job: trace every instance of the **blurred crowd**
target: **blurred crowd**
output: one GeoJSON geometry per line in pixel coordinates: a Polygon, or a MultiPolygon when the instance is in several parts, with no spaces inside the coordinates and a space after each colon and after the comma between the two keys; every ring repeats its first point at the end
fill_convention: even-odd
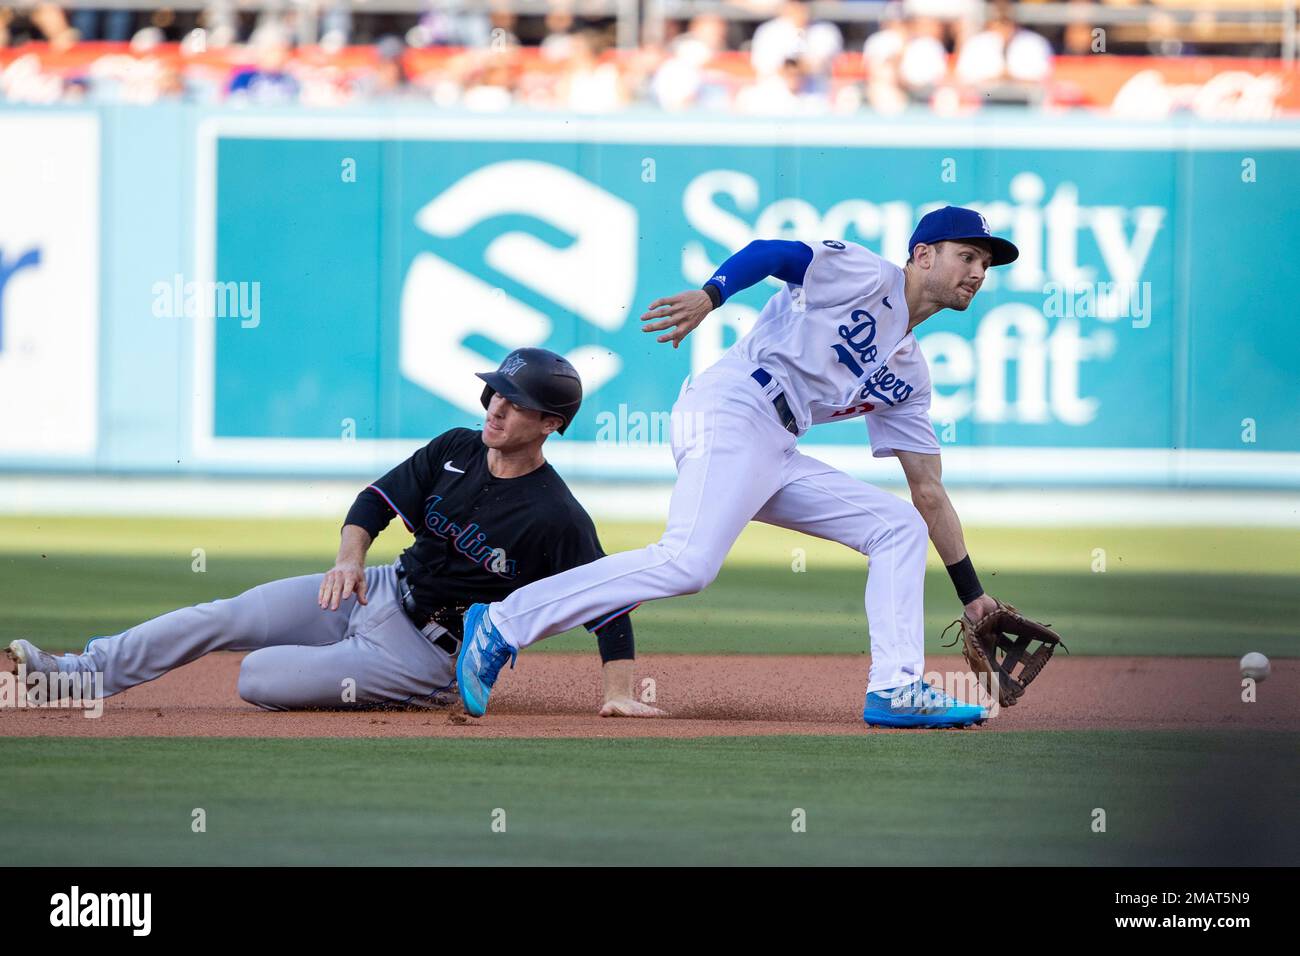
{"type": "Polygon", "coordinates": [[[666,110],[713,109],[755,114],[898,112],[918,103],[949,114],[992,103],[1035,105],[1050,101],[1055,56],[1104,52],[1088,16],[1094,0],[1068,0],[1079,12],[1071,24],[1041,33],[1016,24],[1009,2],[989,9],[974,0],[909,0],[888,6],[877,23],[814,20],[805,0],[736,0],[765,11],[765,18],[730,21],[712,13],[664,23],[661,34],[632,49],[615,49],[613,19],[579,16],[569,0],[555,0],[546,14],[522,18],[502,5],[467,11],[437,0],[423,16],[357,16],[351,5],[331,0],[309,21],[284,0],[266,0],[256,13],[241,12],[233,0],[214,0],[201,12],[66,9],[44,2],[21,11],[0,6],[0,100],[23,102],[89,101],[143,103],[167,100],[325,106],[384,100],[492,111],[518,105],[600,114],[639,104],[666,110]]]}

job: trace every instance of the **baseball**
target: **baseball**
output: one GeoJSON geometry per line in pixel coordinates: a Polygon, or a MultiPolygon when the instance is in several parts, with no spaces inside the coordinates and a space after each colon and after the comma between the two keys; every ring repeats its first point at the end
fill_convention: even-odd
{"type": "Polygon", "coordinates": [[[1250,678],[1256,681],[1263,681],[1269,676],[1271,668],[1270,662],[1264,654],[1257,652],[1249,652],[1240,659],[1240,670],[1243,678],[1250,678]]]}

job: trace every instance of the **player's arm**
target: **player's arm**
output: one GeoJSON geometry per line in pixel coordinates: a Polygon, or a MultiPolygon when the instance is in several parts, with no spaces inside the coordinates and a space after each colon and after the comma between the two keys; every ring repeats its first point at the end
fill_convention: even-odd
{"type": "Polygon", "coordinates": [[[655,301],[641,318],[644,323],[643,332],[673,331],[658,337],[660,343],[672,341],[674,349],[713,310],[720,306],[728,297],[769,277],[800,285],[813,258],[813,250],[803,242],[783,240],[755,240],[726,260],[700,290],[690,290],[655,301]]]}
{"type": "Polygon", "coordinates": [[[995,607],[994,599],[984,593],[969,557],[960,520],[942,483],[941,455],[896,450],[896,454],[906,475],[913,504],[926,522],[931,540],[951,577],[970,620],[978,620],[995,607]]]}
{"type": "Polygon", "coordinates": [[[599,714],[604,717],[651,717],[664,716],[664,711],[635,699],[634,682],[635,657],[631,621],[628,612],[621,612],[594,631],[602,660],[603,702],[599,714]]]}
{"type": "Polygon", "coordinates": [[[371,534],[362,526],[355,524],[345,524],[341,532],[340,544],[334,567],[324,576],[317,601],[322,609],[337,610],[341,602],[355,593],[360,604],[366,605],[365,557],[373,541],[371,534]]]}
{"type": "Polygon", "coordinates": [[[638,605],[632,605],[587,623],[586,628],[595,635],[602,663],[603,701],[599,714],[603,717],[664,717],[664,711],[635,699],[635,643],[630,613],[638,605]]]}
{"type": "MultiPolygon", "coordinates": [[[[635,642],[630,614],[639,605],[633,604],[613,611],[585,623],[586,629],[595,636],[602,663],[603,703],[599,712],[601,716],[646,717],[664,716],[663,711],[635,699],[634,690],[635,642]]],[[[552,574],[589,563],[604,556],[594,525],[584,512],[579,512],[558,536],[558,544],[553,553],[552,574]]]]}
{"type": "Polygon", "coordinates": [[[341,533],[339,550],[334,567],[326,574],[320,589],[318,599],[320,607],[334,610],[354,592],[361,604],[366,604],[365,557],[373,541],[389,524],[394,517],[400,517],[406,528],[413,532],[415,527],[408,515],[415,516],[424,496],[424,489],[432,483],[433,470],[452,434],[448,432],[435,439],[360,492],[348,512],[341,533]]]}

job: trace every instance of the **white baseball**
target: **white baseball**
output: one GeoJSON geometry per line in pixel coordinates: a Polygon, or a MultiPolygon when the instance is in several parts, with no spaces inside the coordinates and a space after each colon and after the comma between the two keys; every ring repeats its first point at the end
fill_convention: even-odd
{"type": "Polygon", "coordinates": [[[1256,681],[1262,681],[1269,676],[1271,668],[1270,662],[1264,654],[1257,652],[1249,652],[1240,659],[1240,668],[1243,678],[1250,678],[1256,681]]]}

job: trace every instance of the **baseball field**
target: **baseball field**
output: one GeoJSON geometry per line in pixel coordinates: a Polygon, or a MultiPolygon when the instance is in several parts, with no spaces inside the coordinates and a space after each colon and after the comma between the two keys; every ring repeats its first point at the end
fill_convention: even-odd
{"type": "MultiPolygon", "coordinates": [[[[835,545],[751,524],[713,586],[704,593],[643,606],[635,614],[641,691],[671,715],[661,720],[601,720],[599,658],[585,630],[555,637],[522,654],[480,722],[446,709],[267,714],[241,702],[234,689],[240,655],[218,653],[110,700],[96,720],[70,709],[0,708],[0,755],[6,768],[5,804],[40,811],[0,814],[0,836],[16,860],[44,864],[830,863],[835,864],[1278,864],[1299,859],[1300,678],[1294,612],[1300,588],[1300,530],[1208,528],[970,528],[967,537],[990,592],[1053,624],[1068,644],[1022,701],[975,730],[918,732],[867,730],[859,719],[868,663],[862,600],[865,559],[835,545]],[[1272,660],[1270,678],[1244,690],[1236,661],[1249,650],[1272,660]]],[[[325,570],[337,544],[338,522],[77,518],[0,518],[0,597],[9,609],[3,641],[24,636],[51,650],[69,650],[175,607],[231,595],[270,579],[325,570]]],[[[966,670],[938,635],[957,612],[947,575],[935,563],[926,579],[927,667],[945,678],[966,670]]],[[[658,525],[600,523],[606,551],[638,547],[658,537],[658,525]]],[[[393,530],[377,541],[371,559],[390,559],[407,539],[393,530]]]]}

